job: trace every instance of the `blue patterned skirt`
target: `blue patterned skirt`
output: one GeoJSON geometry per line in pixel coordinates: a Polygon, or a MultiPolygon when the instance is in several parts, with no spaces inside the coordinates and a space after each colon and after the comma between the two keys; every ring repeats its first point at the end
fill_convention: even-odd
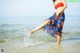
{"type": "Polygon", "coordinates": [[[50,23],[46,25],[43,27],[44,31],[48,31],[46,32],[53,36],[58,35],[60,35],[61,37],[62,31],[62,30],[65,18],[65,14],[63,13],[60,15],[59,15],[57,20],[55,20],[55,14],[46,20],[50,20],[50,23]]]}

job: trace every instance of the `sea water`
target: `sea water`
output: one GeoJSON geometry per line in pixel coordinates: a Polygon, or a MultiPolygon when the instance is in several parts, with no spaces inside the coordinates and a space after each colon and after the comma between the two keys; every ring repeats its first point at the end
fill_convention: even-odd
{"type": "MultiPolygon", "coordinates": [[[[36,27],[46,19],[47,16],[46,17],[43,17],[43,19],[40,18],[40,19],[36,17],[35,18],[32,17],[34,19],[30,19],[30,18],[29,19],[31,20],[25,20],[28,21],[26,24],[0,24],[0,43],[3,43],[7,41],[9,41],[14,39],[17,39],[18,38],[28,37],[26,32],[24,32],[24,29],[30,31],[32,29],[36,27]],[[29,22],[29,21],[32,21],[32,22],[29,22]],[[35,18],[36,18],[36,19],[35,18]]],[[[66,16],[65,20],[64,27],[63,27],[63,34],[64,34],[63,36],[66,36],[67,35],[69,38],[70,36],[68,36],[68,33],[69,35],[75,35],[76,34],[76,36],[73,36],[73,37],[77,37],[77,35],[80,35],[80,22],[79,21],[80,21],[80,18],[79,18],[80,16],[75,16],[75,15],[72,15],[72,16],[66,16]]],[[[42,31],[41,32],[37,32],[37,33],[33,34],[33,36],[36,36],[36,37],[40,35],[40,36],[43,36],[43,37],[47,35],[44,35],[46,33],[42,31]]],[[[26,17],[25,17],[26,18],[26,17]]],[[[47,34],[48,35],[48,34],[47,34]]]]}
{"type": "MultiPolygon", "coordinates": [[[[27,17],[24,17],[24,22],[26,22],[24,25],[24,23],[22,24],[23,23],[19,24],[19,22],[15,24],[16,23],[12,23],[6,24],[8,23],[4,24],[5,23],[1,24],[0,25],[0,48],[4,48],[9,49],[11,48],[15,50],[14,48],[18,48],[18,49],[29,46],[42,45],[48,43],[54,43],[52,42],[56,43],[56,39],[53,39],[55,38],[51,36],[42,30],[36,32],[32,35],[30,36],[26,33],[28,32],[24,32],[24,29],[28,31],[29,31],[37,26],[41,23],[47,18],[49,17],[47,16],[42,16],[40,19],[37,15],[37,17],[29,17],[28,16],[28,20],[25,21],[25,20],[27,17]],[[33,19],[30,19],[31,18],[33,19]]],[[[78,42],[79,45],[80,42],[80,17],[79,19],[80,16],[78,15],[74,16],[76,15],[69,15],[71,16],[67,15],[66,16],[65,21],[62,33],[62,39],[61,43],[64,45],[67,44],[71,44],[71,41],[73,43],[78,42]]],[[[8,16],[7,19],[9,19],[8,16]]]]}

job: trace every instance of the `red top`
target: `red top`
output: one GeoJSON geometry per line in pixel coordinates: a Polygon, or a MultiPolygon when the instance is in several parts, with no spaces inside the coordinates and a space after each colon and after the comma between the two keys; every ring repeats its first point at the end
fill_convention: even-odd
{"type": "Polygon", "coordinates": [[[62,3],[57,3],[59,4],[55,5],[55,9],[57,9],[59,7],[63,7],[65,5],[62,3]]]}

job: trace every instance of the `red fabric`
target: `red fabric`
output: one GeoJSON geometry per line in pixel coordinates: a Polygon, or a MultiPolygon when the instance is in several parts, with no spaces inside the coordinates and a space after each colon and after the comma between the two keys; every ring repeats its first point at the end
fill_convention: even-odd
{"type": "Polygon", "coordinates": [[[57,9],[59,7],[63,7],[65,5],[62,3],[57,3],[59,4],[55,5],[55,9],[57,9]]]}

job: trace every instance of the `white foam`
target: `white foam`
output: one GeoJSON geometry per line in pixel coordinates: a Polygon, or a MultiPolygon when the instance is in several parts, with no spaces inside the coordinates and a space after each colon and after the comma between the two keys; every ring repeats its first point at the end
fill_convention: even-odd
{"type": "Polygon", "coordinates": [[[31,45],[32,43],[32,41],[29,36],[27,32],[25,32],[24,41],[26,46],[27,45],[31,45]]]}
{"type": "Polygon", "coordinates": [[[43,44],[43,42],[33,42],[27,32],[25,32],[24,40],[25,44],[25,46],[31,46],[43,44]]]}

